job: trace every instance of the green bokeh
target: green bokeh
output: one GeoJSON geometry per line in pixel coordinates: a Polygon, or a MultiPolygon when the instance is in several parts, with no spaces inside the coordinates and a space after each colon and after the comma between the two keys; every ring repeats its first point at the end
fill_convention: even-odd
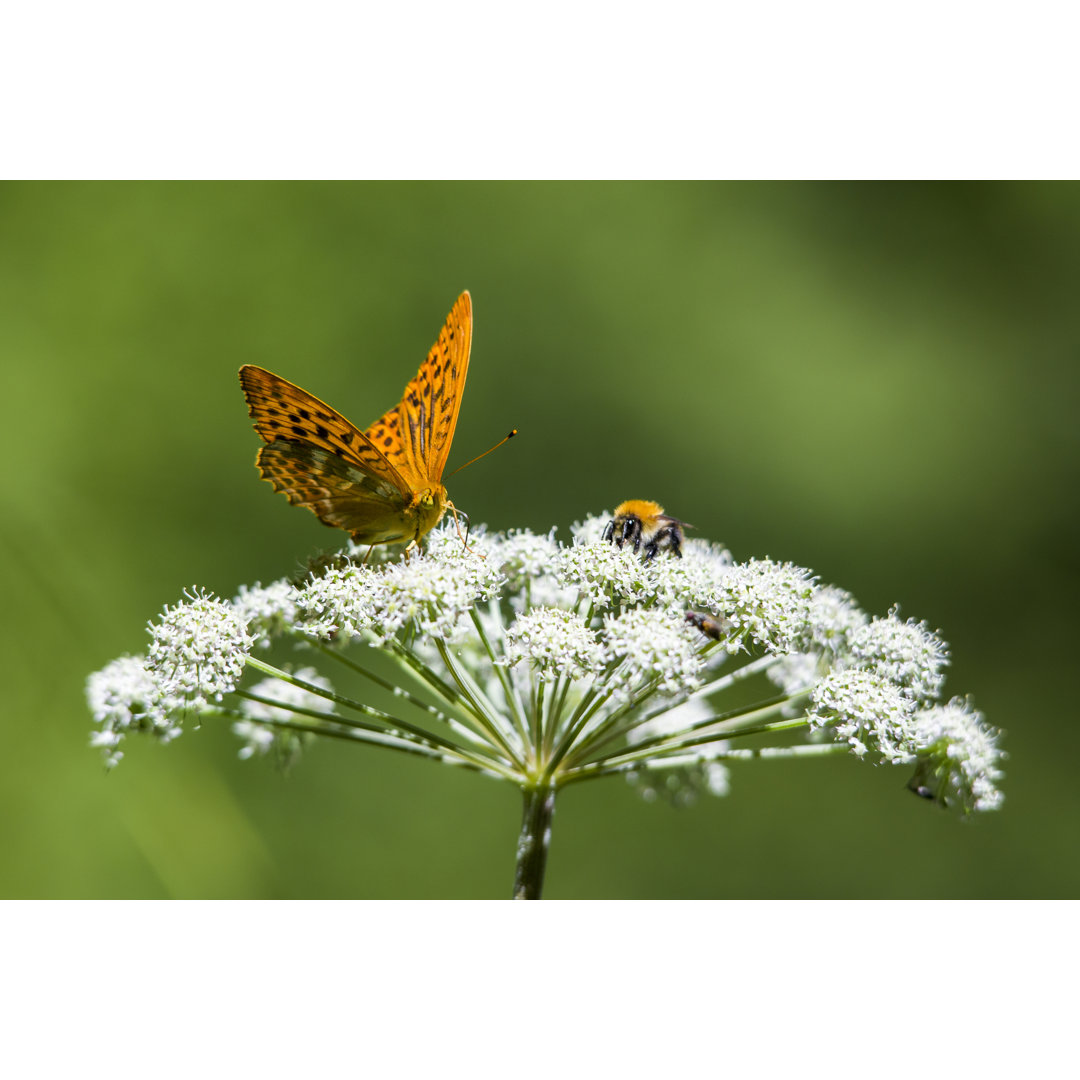
{"type": "Polygon", "coordinates": [[[23,897],[506,897],[520,809],[517,791],[469,774],[362,748],[320,743],[286,779],[265,762],[238,762],[234,737],[209,725],[165,747],[130,739],[124,764],[107,776],[88,743],[84,677],[116,656],[145,648],[145,621],[195,583],[232,596],[239,584],[277,578],[338,537],[273,493],[252,467],[256,446],[235,374],[241,363],[258,363],[297,381],[365,425],[397,399],[462,287],[472,290],[476,321],[473,362],[450,466],[478,453],[515,425],[521,438],[451,482],[452,498],[480,522],[547,530],[630,497],[654,498],[741,557],[788,558],[851,590],[867,610],[881,614],[893,604],[941,629],[954,651],[947,692],[972,694],[991,722],[1007,729],[1006,805],[1000,813],[963,824],[904,791],[906,772],[840,759],[734,765],[732,795],[682,810],[644,803],[619,779],[569,788],[558,807],[546,892],[549,897],[1033,897],[1080,894],[1079,738],[1072,689],[1076,671],[1080,190],[1077,185],[439,184],[10,184],[0,187],[0,367],[6,418],[2,490],[4,742],[0,781],[0,895],[23,897]]]}

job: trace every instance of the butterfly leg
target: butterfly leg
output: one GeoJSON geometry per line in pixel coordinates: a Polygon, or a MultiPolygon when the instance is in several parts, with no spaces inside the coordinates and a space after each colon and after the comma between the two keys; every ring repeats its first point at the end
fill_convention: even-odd
{"type": "MultiPolygon", "coordinates": [[[[461,539],[465,550],[473,554],[480,554],[473,551],[468,545],[468,531],[471,530],[471,523],[467,514],[463,511],[459,511],[451,501],[447,499],[446,506],[450,511],[454,519],[459,539],[461,539]],[[463,536],[460,528],[459,515],[465,518],[467,523],[467,530],[465,535],[463,536]]],[[[482,558],[486,557],[482,555],[478,556],[482,558]]]]}
{"type": "Polygon", "coordinates": [[[361,565],[366,565],[371,557],[375,545],[370,545],[368,551],[365,556],[361,565]]]}

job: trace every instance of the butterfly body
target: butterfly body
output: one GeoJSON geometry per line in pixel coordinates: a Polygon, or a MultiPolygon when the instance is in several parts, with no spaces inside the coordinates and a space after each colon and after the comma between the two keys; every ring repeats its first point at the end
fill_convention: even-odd
{"type": "Polygon", "coordinates": [[[345,529],[357,543],[419,542],[439,521],[450,504],[442,476],[456,424],[470,355],[472,329],[471,300],[467,291],[459,297],[426,361],[406,388],[401,402],[363,432],[315,396],[267,370],[249,364],[240,369],[240,380],[256,430],[265,443],[255,461],[262,475],[293,504],[309,508],[326,525],[345,529]]]}

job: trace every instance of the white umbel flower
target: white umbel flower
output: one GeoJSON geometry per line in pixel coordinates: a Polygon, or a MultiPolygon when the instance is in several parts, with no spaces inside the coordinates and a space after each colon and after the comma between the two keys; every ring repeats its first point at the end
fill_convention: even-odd
{"type": "Polygon", "coordinates": [[[912,700],[900,687],[878,673],[851,669],[832,673],[818,682],[811,693],[812,704],[807,714],[811,727],[828,727],[840,739],[848,742],[856,755],[861,757],[872,751],[880,760],[896,764],[912,760],[917,747],[912,700]]]}
{"type": "Polygon", "coordinates": [[[510,667],[526,660],[533,669],[544,675],[561,675],[571,678],[579,678],[603,670],[604,652],[594,633],[586,626],[584,620],[573,611],[541,607],[519,616],[506,632],[506,662],[510,667]]]}
{"type": "Polygon", "coordinates": [[[691,610],[709,607],[713,602],[722,581],[734,564],[730,552],[721,545],[710,543],[699,538],[690,538],[683,543],[683,558],[662,557],[653,560],[647,565],[655,578],[655,591],[663,603],[680,605],[691,610]]]}
{"type": "Polygon", "coordinates": [[[814,646],[834,655],[844,655],[850,650],[852,637],[869,622],[869,617],[860,609],[850,593],[835,586],[820,586],[815,590],[811,599],[809,617],[809,635],[814,646]]]}
{"type": "Polygon", "coordinates": [[[234,608],[255,640],[255,644],[265,648],[274,639],[287,632],[296,620],[296,588],[286,580],[279,580],[267,586],[256,585],[252,587],[241,586],[238,594],[232,602],[234,608]]]}
{"type": "Polygon", "coordinates": [[[603,535],[612,516],[612,512],[608,511],[600,515],[589,515],[581,522],[576,521],[570,526],[571,540],[571,545],[590,546],[598,544],[602,542],[603,535]]]}
{"type": "Polygon", "coordinates": [[[1000,764],[1005,755],[997,745],[1001,733],[986,723],[982,715],[963,699],[955,698],[948,703],[919,712],[915,717],[915,737],[920,746],[916,773],[909,787],[945,807],[957,806],[965,813],[998,809],[1005,798],[996,785],[1003,775],[1000,764]]]}
{"type": "Polygon", "coordinates": [[[554,535],[557,530],[553,529],[546,534],[537,535],[525,530],[510,530],[497,548],[497,557],[508,586],[512,590],[524,587],[528,581],[550,574],[559,549],[554,535]]]}
{"type": "Polygon", "coordinates": [[[377,610],[377,599],[381,570],[349,562],[342,566],[332,566],[297,590],[295,597],[297,616],[304,631],[314,638],[332,640],[339,636],[354,637],[374,626],[377,610]]]}
{"type": "Polygon", "coordinates": [[[852,636],[868,622],[868,617],[859,608],[849,593],[834,586],[821,586],[814,590],[809,606],[807,634],[807,651],[790,653],[769,668],[768,678],[790,696],[796,696],[810,689],[816,680],[849,655],[852,636]]]}
{"type": "Polygon", "coordinates": [[[413,555],[409,561],[390,562],[376,568],[352,564],[332,568],[297,592],[296,601],[298,610],[311,635],[326,639],[342,634],[356,636],[366,629],[380,639],[387,639],[408,626],[423,634],[445,641],[455,638],[462,619],[480,601],[497,596],[503,579],[497,565],[477,552],[464,549],[459,539],[453,545],[439,532],[435,554],[413,555]]]}
{"type": "Polygon", "coordinates": [[[925,622],[900,621],[894,608],[886,618],[876,618],[868,624],[853,631],[850,636],[850,649],[853,662],[861,667],[875,671],[906,689],[917,702],[930,704],[940,697],[945,678],[944,669],[948,662],[948,648],[939,636],[928,629],[925,622]]]}
{"type": "Polygon", "coordinates": [[[637,604],[649,598],[654,592],[655,577],[650,569],[630,547],[619,548],[612,544],[598,540],[592,543],[576,543],[559,551],[555,566],[555,575],[559,585],[575,591],[598,609],[609,608],[618,604],[637,604]]]}
{"type": "Polygon", "coordinates": [[[152,630],[148,659],[123,658],[90,678],[86,689],[97,726],[92,740],[114,764],[123,738],[136,731],[170,739],[190,712],[234,722],[246,758],[275,751],[281,761],[316,735],[390,748],[520,784],[535,811],[561,786],[601,776],[628,775],[645,795],[681,803],[703,791],[728,792],[728,760],[852,752],[871,761],[916,764],[915,790],[944,804],[981,812],[1001,805],[998,734],[964,701],[937,707],[948,649],[924,624],[890,615],[870,621],[846,591],[817,584],[810,570],[766,559],[735,564],[724,547],[694,537],[683,543],[681,559],[666,551],[649,561],[602,538],[610,515],[576,524],[570,544],[524,530],[499,535],[477,525],[466,537],[451,520],[429,533],[423,552],[338,555],[318,560],[300,588],[283,581],[242,590],[230,604],[200,592],[165,613],[152,630]],[[313,667],[293,675],[251,652],[254,642],[279,649],[290,642],[347,669],[355,698],[333,691],[313,667]],[[736,743],[745,736],[778,737],[782,744],[745,750],[736,743]],[[268,677],[245,690],[239,682],[246,666],[268,677]]]}
{"type": "Polygon", "coordinates": [[[810,632],[811,607],[815,591],[813,575],[809,571],[789,563],[781,564],[765,558],[735,565],[721,579],[711,603],[711,609],[727,618],[734,625],[728,648],[735,649],[748,640],[770,652],[783,654],[798,651],[806,645],[810,632]]]}
{"type": "Polygon", "coordinates": [[[677,613],[665,608],[649,609],[637,608],[625,611],[621,616],[605,616],[602,634],[604,650],[608,663],[619,663],[612,678],[615,699],[624,701],[630,700],[636,691],[645,686],[654,685],[664,695],[685,695],[701,684],[705,662],[699,650],[697,632],[677,613]]]}
{"type": "Polygon", "coordinates": [[[126,735],[133,732],[148,733],[163,742],[169,742],[181,733],[181,729],[169,713],[178,703],[170,700],[163,694],[159,680],[148,668],[143,657],[125,656],[112,661],[103,669],[90,675],[86,687],[87,700],[94,719],[102,727],[91,734],[91,746],[103,749],[106,766],[112,769],[122,758],[124,753],[117,748],[126,735]]]}
{"type": "Polygon", "coordinates": [[[160,685],[163,697],[177,699],[197,708],[220,700],[237,686],[254,641],[241,617],[231,605],[205,592],[197,591],[187,594],[188,600],[166,608],[158,621],[148,627],[152,640],[147,655],[147,665],[160,685]]]}
{"type": "Polygon", "coordinates": [[[383,573],[377,600],[376,626],[379,636],[389,636],[411,623],[422,634],[445,640],[452,640],[461,621],[478,602],[497,596],[503,579],[497,567],[478,554],[461,549],[459,541],[457,549],[447,548],[439,555],[415,557],[408,562],[390,563],[383,573]]]}

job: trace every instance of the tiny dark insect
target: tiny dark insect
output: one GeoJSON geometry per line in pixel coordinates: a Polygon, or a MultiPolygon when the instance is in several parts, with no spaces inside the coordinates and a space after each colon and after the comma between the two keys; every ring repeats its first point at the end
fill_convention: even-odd
{"type": "Polygon", "coordinates": [[[714,640],[722,640],[733,628],[731,623],[722,617],[715,617],[700,613],[688,611],[685,616],[686,622],[694,626],[706,636],[714,640]]]}

